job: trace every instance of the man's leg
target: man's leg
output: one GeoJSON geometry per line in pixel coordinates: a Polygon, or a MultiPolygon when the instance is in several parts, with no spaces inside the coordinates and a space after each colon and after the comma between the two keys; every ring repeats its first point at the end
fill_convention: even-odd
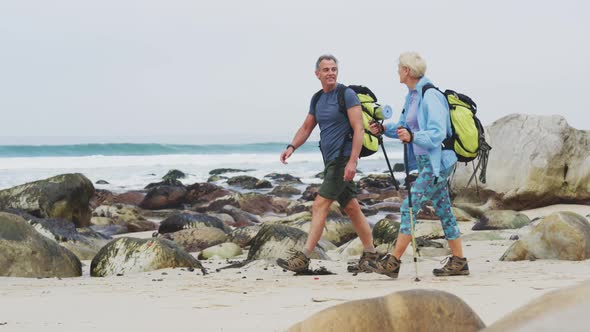
{"type": "Polygon", "coordinates": [[[302,251],[308,257],[312,253],[321,237],[323,232],[326,220],[330,207],[334,200],[325,198],[318,194],[315,199],[313,204],[312,211],[312,218],[310,228],[306,242],[302,251]]]}
{"type": "Polygon", "coordinates": [[[372,231],[362,211],[357,199],[351,199],[343,210],[347,214],[351,221],[355,231],[358,235],[365,249],[369,249],[374,248],[373,240],[372,235],[372,231]]]}

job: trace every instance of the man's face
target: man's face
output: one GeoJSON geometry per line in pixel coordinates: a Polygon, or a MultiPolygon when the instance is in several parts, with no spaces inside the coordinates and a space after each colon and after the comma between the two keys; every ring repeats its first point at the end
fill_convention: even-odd
{"type": "Polygon", "coordinates": [[[337,64],[332,60],[322,60],[320,63],[319,68],[316,72],[316,76],[321,82],[323,86],[335,86],[337,81],[338,69],[337,64]]]}

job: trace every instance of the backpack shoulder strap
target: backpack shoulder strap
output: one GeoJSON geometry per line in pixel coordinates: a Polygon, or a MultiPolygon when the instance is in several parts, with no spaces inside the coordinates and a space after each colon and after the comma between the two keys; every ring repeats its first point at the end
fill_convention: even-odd
{"type": "Polygon", "coordinates": [[[342,84],[338,84],[337,89],[336,87],[337,98],[339,106],[339,111],[343,113],[347,116],[347,111],[345,101],[344,93],[348,88],[347,86],[342,84]]]}
{"type": "Polygon", "coordinates": [[[427,90],[431,89],[432,88],[436,89],[438,91],[444,95],[446,95],[435,86],[431,83],[426,83],[422,88],[422,98],[423,98],[427,90]]]}
{"type": "Polygon", "coordinates": [[[323,89],[321,89],[318,91],[313,95],[311,103],[315,112],[315,109],[319,100],[323,92],[323,89]]]}

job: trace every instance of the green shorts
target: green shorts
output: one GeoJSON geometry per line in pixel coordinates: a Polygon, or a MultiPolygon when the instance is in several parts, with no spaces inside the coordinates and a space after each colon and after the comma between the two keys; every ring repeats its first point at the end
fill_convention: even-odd
{"type": "Polygon", "coordinates": [[[323,173],[324,179],[319,191],[319,195],[327,199],[337,200],[341,207],[343,209],[350,200],[356,197],[357,191],[355,183],[352,181],[344,181],[343,177],[345,167],[348,161],[348,158],[338,158],[328,162],[323,173]]]}

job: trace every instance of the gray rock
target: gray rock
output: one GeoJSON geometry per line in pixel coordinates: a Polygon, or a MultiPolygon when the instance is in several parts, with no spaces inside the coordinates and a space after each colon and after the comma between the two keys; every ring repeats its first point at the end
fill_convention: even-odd
{"type": "Polygon", "coordinates": [[[162,234],[175,232],[188,229],[197,229],[207,227],[214,227],[219,229],[225,233],[229,233],[230,230],[219,218],[205,214],[193,212],[181,212],[173,215],[160,222],[158,233],[162,234]]]}
{"type": "MultiPolygon", "coordinates": [[[[587,204],[590,198],[590,130],[578,130],[569,126],[564,118],[558,115],[546,116],[514,114],[501,118],[485,128],[487,142],[494,148],[490,152],[487,170],[487,180],[486,184],[478,183],[482,201],[493,200],[504,209],[523,210],[563,202],[587,204]]],[[[472,182],[470,189],[465,188],[472,173],[471,165],[458,165],[454,180],[451,183],[453,191],[459,196],[454,201],[462,200],[462,196],[474,196],[475,187],[472,182]]]]}
{"type": "Polygon", "coordinates": [[[230,233],[229,240],[243,248],[249,246],[251,241],[258,233],[263,226],[258,225],[253,226],[249,226],[235,229],[230,233]]]}
{"type": "Polygon", "coordinates": [[[186,188],[182,186],[159,185],[151,189],[140,204],[141,208],[153,210],[161,209],[174,208],[181,207],[182,203],[184,203],[184,199],[187,192],[186,188]]]}
{"type": "Polygon", "coordinates": [[[264,176],[265,178],[269,178],[278,183],[282,185],[296,184],[300,184],[304,183],[299,178],[288,174],[271,173],[264,176]]]}
{"type": "Polygon", "coordinates": [[[229,236],[223,231],[214,227],[201,227],[199,228],[186,229],[171,233],[162,234],[162,238],[168,239],[180,245],[188,252],[195,252],[226,242],[229,236]]]}
{"type": "Polygon", "coordinates": [[[513,311],[495,322],[482,332],[515,332],[558,331],[588,331],[588,313],[590,309],[590,281],[585,281],[573,286],[556,290],[545,294],[525,305],[513,311]]]}
{"type": "Polygon", "coordinates": [[[176,169],[172,169],[167,172],[168,173],[161,178],[164,180],[175,180],[179,179],[186,178],[186,174],[185,173],[181,171],[176,169]]]}
{"type": "Polygon", "coordinates": [[[506,261],[511,261],[545,259],[574,260],[575,261],[590,259],[590,224],[584,217],[572,212],[556,212],[546,217],[536,226],[532,229],[530,233],[524,235],[521,239],[514,242],[503,255],[499,260],[506,261]]]}
{"type": "Polygon", "coordinates": [[[237,176],[229,178],[227,182],[227,184],[231,186],[240,187],[244,189],[254,189],[258,188],[256,187],[260,180],[254,177],[245,175],[240,175],[242,176],[237,176]]]}
{"type": "Polygon", "coordinates": [[[20,216],[0,211],[0,276],[17,277],[76,277],[82,274],[80,260],[69,250],[59,245],[56,241],[52,240],[36,231],[27,221],[20,216]]]}
{"type": "Polygon", "coordinates": [[[200,259],[209,259],[213,257],[217,257],[222,259],[226,259],[233,258],[237,256],[242,254],[242,249],[236,243],[227,242],[207,248],[202,251],[199,256],[200,259]]]}
{"type": "Polygon", "coordinates": [[[474,225],[471,230],[487,230],[510,229],[519,229],[531,223],[530,219],[524,214],[515,211],[507,210],[497,210],[493,211],[488,211],[484,213],[474,225]]]}
{"type": "MultiPolygon", "coordinates": [[[[357,235],[349,219],[345,218],[337,218],[327,217],[322,235],[322,239],[330,242],[336,246],[339,246],[349,241],[357,236],[357,235]]],[[[293,221],[289,221],[283,225],[285,225],[303,230],[304,232],[308,233],[311,226],[311,214],[304,213],[306,216],[293,221]]]]}
{"type": "Polygon", "coordinates": [[[280,185],[276,187],[268,194],[283,197],[290,197],[294,195],[298,195],[302,193],[299,189],[293,187],[288,185],[280,185]]]}
{"type": "Polygon", "coordinates": [[[107,243],[112,239],[110,237],[96,232],[89,228],[76,228],[74,224],[68,220],[60,218],[49,218],[45,219],[36,217],[21,211],[16,211],[13,213],[22,217],[38,232],[49,239],[56,242],[63,247],[68,249],[73,253],[81,260],[87,260],[92,259],[97,252],[107,243]]]}
{"type": "Polygon", "coordinates": [[[250,171],[254,171],[254,169],[242,169],[224,168],[220,168],[218,169],[210,170],[209,175],[218,175],[226,173],[246,172],[250,171]]]}
{"type": "MultiPolygon", "coordinates": [[[[250,242],[251,246],[248,255],[248,260],[267,259],[273,260],[279,258],[284,258],[290,256],[289,250],[301,250],[307,238],[307,233],[299,229],[283,225],[273,224],[268,224],[263,226],[254,238],[250,242]]],[[[310,257],[316,259],[330,260],[319,243],[310,257]]]]}
{"type": "Polygon", "coordinates": [[[145,186],[144,189],[152,189],[161,186],[183,187],[184,187],[183,183],[180,181],[171,177],[160,182],[151,183],[145,186]]]}
{"type": "Polygon", "coordinates": [[[140,239],[123,237],[112,241],[100,250],[91,263],[90,272],[92,277],[99,277],[151,271],[165,268],[186,267],[199,268],[204,274],[206,272],[199,261],[185,251],[178,245],[171,241],[157,238],[147,239],[140,239]]]}
{"type": "Polygon", "coordinates": [[[376,246],[383,244],[392,244],[397,238],[400,226],[400,222],[392,220],[388,218],[384,218],[377,222],[374,227],[372,231],[373,241],[376,246]]]}
{"type": "Polygon", "coordinates": [[[481,330],[485,325],[477,314],[463,301],[455,295],[440,290],[426,290],[417,289],[397,292],[381,297],[346,302],[323,310],[289,328],[288,332],[311,331],[427,331],[450,332],[473,332],[481,330]]]}
{"type": "Polygon", "coordinates": [[[89,206],[89,202],[94,193],[94,188],[92,182],[83,175],[78,173],[73,174],[66,174],[60,175],[43,180],[36,181],[0,191],[0,210],[11,208],[23,210],[35,216],[42,218],[64,218],[72,221],[78,227],[86,227],[90,225],[91,212],[89,206]]]}

